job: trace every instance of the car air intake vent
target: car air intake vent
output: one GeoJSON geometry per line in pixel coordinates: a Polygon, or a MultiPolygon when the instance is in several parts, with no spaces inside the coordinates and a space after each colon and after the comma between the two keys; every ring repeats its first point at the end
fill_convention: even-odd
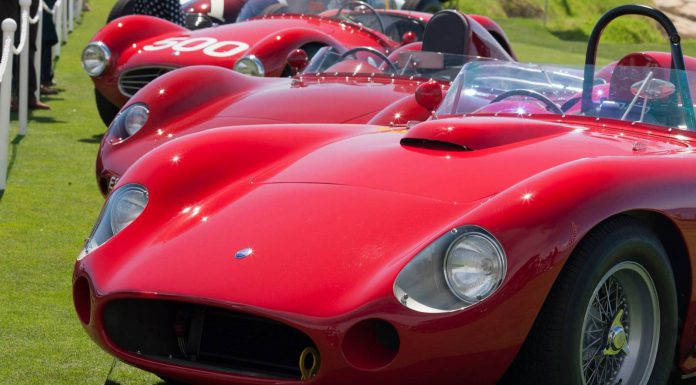
{"type": "Polygon", "coordinates": [[[105,331],[111,342],[121,350],[157,361],[195,368],[227,372],[245,376],[267,378],[301,380],[302,374],[299,365],[301,355],[305,360],[305,364],[311,367],[313,362],[320,363],[316,347],[308,336],[298,330],[277,321],[243,313],[218,308],[171,301],[128,299],[109,302],[104,311],[105,331]]]}
{"type": "Polygon", "coordinates": [[[119,79],[119,89],[122,94],[126,96],[131,97],[141,89],[157,78],[173,70],[173,68],[161,67],[148,67],[144,68],[140,68],[127,71],[124,72],[119,79]]]}
{"type": "Polygon", "coordinates": [[[403,138],[400,142],[402,146],[414,147],[428,149],[443,151],[471,151],[471,149],[465,146],[453,143],[435,140],[415,138],[403,138]]]}

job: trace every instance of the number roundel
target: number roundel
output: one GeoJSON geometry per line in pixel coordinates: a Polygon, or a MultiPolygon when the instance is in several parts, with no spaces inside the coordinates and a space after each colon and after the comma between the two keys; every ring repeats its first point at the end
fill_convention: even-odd
{"type": "Polygon", "coordinates": [[[192,38],[182,37],[174,37],[159,41],[143,47],[143,51],[158,51],[168,49],[180,52],[190,52],[201,51],[207,56],[223,58],[234,56],[249,49],[249,45],[245,43],[236,41],[220,41],[211,37],[196,37],[192,38]]]}

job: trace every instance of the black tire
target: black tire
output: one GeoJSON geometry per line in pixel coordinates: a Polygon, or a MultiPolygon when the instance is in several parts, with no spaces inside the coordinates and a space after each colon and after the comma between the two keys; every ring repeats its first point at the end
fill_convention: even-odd
{"type": "MultiPolygon", "coordinates": [[[[666,385],[673,366],[678,330],[678,310],[675,280],[667,254],[662,244],[651,231],[632,218],[621,216],[609,220],[589,233],[573,253],[559,276],[536,321],[517,359],[505,377],[503,384],[566,385],[583,385],[583,372],[588,376],[592,366],[602,376],[601,369],[614,362],[620,375],[632,367],[638,368],[633,371],[649,385],[666,385]],[[644,283],[646,288],[651,288],[658,301],[650,301],[651,296],[632,296],[649,299],[635,301],[627,300],[615,309],[626,309],[626,320],[621,322],[631,346],[631,333],[642,333],[646,330],[639,325],[649,325],[650,318],[637,322],[642,316],[633,313],[646,314],[645,308],[654,321],[651,333],[634,338],[633,343],[638,346],[627,353],[622,351],[615,356],[606,353],[609,328],[599,331],[591,344],[587,344],[588,336],[595,336],[590,329],[601,329],[594,320],[591,327],[588,322],[596,312],[590,301],[602,298],[610,303],[614,295],[601,297],[602,290],[600,284],[619,282],[615,287],[616,299],[633,290],[629,280],[611,279],[620,276],[611,274],[632,274],[617,270],[625,266],[640,267],[644,283]],[[644,358],[655,356],[651,374],[646,371],[649,365],[640,365],[644,358]],[[631,320],[637,326],[630,330],[631,320]],[[582,367],[587,361],[589,370],[582,367]]],[[[621,383],[635,385],[635,378],[616,378],[610,379],[612,384],[621,383]]],[[[625,313],[621,310],[613,312],[620,315],[625,313]]]]}
{"type": "Polygon", "coordinates": [[[104,124],[108,127],[119,112],[120,108],[114,105],[107,99],[95,88],[95,99],[98,112],[104,124]]]}
{"type": "Polygon", "coordinates": [[[107,19],[107,23],[112,21],[120,17],[134,14],[134,6],[135,0],[118,0],[112,8],[109,14],[107,19]]]}
{"type": "Polygon", "coordinates": [[[404,10],[418,11],[420,12],[435,13],[443,9],[442,3],[438,0],[407,0],[402,8],[404,10]]]}

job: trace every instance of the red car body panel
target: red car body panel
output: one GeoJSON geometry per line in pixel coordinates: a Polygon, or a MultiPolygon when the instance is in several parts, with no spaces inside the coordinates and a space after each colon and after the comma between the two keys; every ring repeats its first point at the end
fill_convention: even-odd
{"type": "MultiPolygon", "coordinates": [[[[144,103],[149,106],[151,117],[146,127],[132,137],[122,141],[110,129],[106,134],[100,147],[97,163],[97,179],[103,194],[107,193],[111,177],[119,177],[140,157],[155,147],[184,135],[216,127],[237,125],[291,123],[367,123],[383,125],[404,125],[410,121],[424,121],[431,113],[418,104],[413,96],[417,88],[424,80],[418,79],[360,76],[347,77],[317,76],[304,76],[293,79],[261,78],[250,77],[217,67],[202,67],[198,66],[175,71],[156,80],[144,89],[129,103],[144,103]],[[217,87],[207,87],[205,92],[200,92],[200,82],[207,84],[215,83],[217,87]]],[[[445,91],[449,86],[449,82],[441,82],[445,91]]]]}
{"type": "MultiPolygon", "coordinates": [[[[489,116],[424,122],[407,132],[374,126],[327,125],[267,126],[223,128],[189,135],[157,148],[139,160],[118,183],[145,183],[151,196],[147,207],[137,221],[76,263],[74,280],[89,283],[91,304],[85,329],[98,344],[124,361],[156,373],[196,383],[243,384],[297,383],[293,381],[264,379],[175,365],[127,352],[114,345],[103,329],[102,311],[110,302],[122,298],[165,299],[212,305],[278,320],[308,334],[323,357],[321,367],[312,384],[411,384],[434,383],[495,384],[513,360],[568,255],[590,229],[613,215],[639,212],[664,218],[673,226],[689,251],[696,247],[696,181],[693,176],[695,135],[689,131],[676,133],[654,126],[637,127],[611,120],[577,117],[504,118],[489,116]],[[453,227],[470,224],[481,226],[496,236],[507,253],[508,273],[500,289],[486,300],[462,311],[440,314],[421,314],[403,307],[392,294],[396,275],[415,254],[453,227]],[[354,324],[377,317],[393,325],[401,339],[398,353],[386,366],[368,369],[346,358],[346,333],[354,324]],[[402,137],[439,139],[468,145],[474,150],[462,152],[411,147],[399,144],[402,137]],[[254,257],[237,262],[231,254],[244,247],[254,247],[254,257]],[[636,142],[646,143],[640,151],[633,149],[636,142]]],[[[693,345],[695,319],[685,319],[682,348],[693,345]]],[[[690,350],[681,350],[683,360],[690,350]]]]}

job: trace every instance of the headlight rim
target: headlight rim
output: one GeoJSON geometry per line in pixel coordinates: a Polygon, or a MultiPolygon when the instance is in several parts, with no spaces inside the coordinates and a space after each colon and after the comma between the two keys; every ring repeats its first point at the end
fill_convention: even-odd
{"type": "Polygon", "coordinates": [[[260,77],[265,77],[265,68],[263,64],[260,59],[256,56],[252,54],[246,55],[237,60],[237,61],[234,65],[233,70],[239,73],[244,74],[249,76],[260,77]],[[239,65],[245,61],[249,61],[253,63],[258,73],[257,75],[243,72],[238,69],[239,65]]]}
{"type": "Polygon", "coordinates": [[[109,195],[105,203],[89,236],[86,240],[83,249],[77,259],[80,260],[113,239],[117,235],[134,223],[146,210],[150,202],[150,195],[149,191],[143,184],[137,183],[127,183],[113,190],[109,195]],[[141,212],[135,218],[132,222],[122,228],[117,232],[113,232],[111,221],[112,212],[117,202],[115,200],[121,196],[126,192],[133,189],[137,189],[143,193],[145,197],[145,203],[141,212]],[[103,225],[112,233],[107,237],[100,243],[94,241],[98,231],[103,225]],[[95,242],[99,244],[94,245],[95,242]]]}
{"type": "MultiPolygon", "coordinates": [[[[499,241],[488,231],[478,226],[464,226],[464,233],[460,234],[450,242],[446,250],[442,263],[444,279],[449,289],[453,295],[463,302],[469,304],[469,306],[476,304],[488,298],[498,290],[504,281],[507,274],[507,257],[499,241]],[[497,258],[500,265],[501,274],[499,278],[485,295],[479,297],[474,300],[463,295],[455,289],[448,271],[448,263],[452,251],[457,244],[463,239],[470,236],[480,237],[487,241],[497,253],[497,258]]],[[[460,227],[452,231],[461,231],[460,227]]]]}
{"type": "Polygon", "coordinates": [[[88,43],[82,53],[81,58],[81,63],[84,70],[89,76],[94,78],[103,75],[111,65],[112,55],[111,51],[106,44],[101,41],[97,41],[88,43]],[[88,49],[93,47],[100,49],[104,57],[104,66],[102,70],[98,73],[90,72],[85,65],[84,56],[88,49]]]}
{"type": "Polygon", "coordinates": [[[114,144],[122,143],[127,140],[136,135],[149,123],[152,111],[147,103],[138,101],[129,104],[121,110],[112,122],[108,130],[110,135],[118,139],[114,144]],[[147,116],[143,125],[137,130],[131,134],[128,131],[126,127],[126,121],[130,112],[134,109],[134,108],[142,107],[145,111],[147,116]]]}

